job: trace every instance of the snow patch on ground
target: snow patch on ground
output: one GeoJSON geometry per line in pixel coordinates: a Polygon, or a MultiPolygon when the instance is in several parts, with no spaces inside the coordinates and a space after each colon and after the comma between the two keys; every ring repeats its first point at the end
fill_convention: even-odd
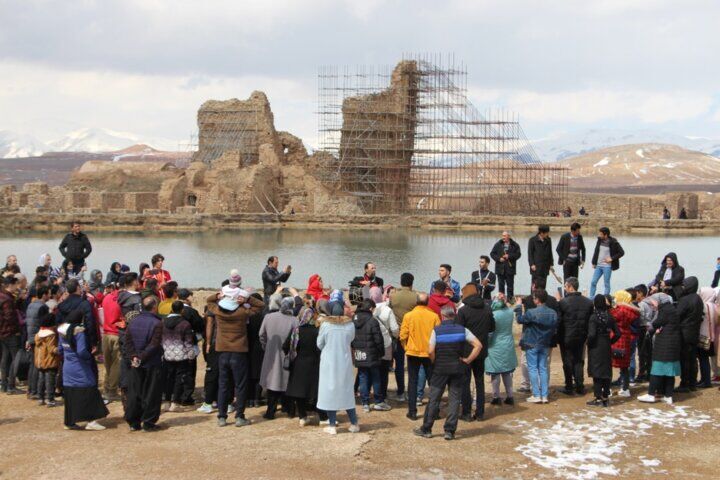
{"type": "Polygon", "coordinates": [[[607,157],[605,157],[593,165],[594,168],[608,165],[609,163],[609,158],[607,157]]]}
{"type": "Polygon", "coordinates": [[[632,172],[633,176],[638,179],[641,178],[639,174],[635,172],[632,172]]]}
{"type": "Polygon", "coordinates": [[[641,158],[645,158],[644,153],[642,148],[635,151],[636,155],[640,157],[641,158]]]}
{"type": "MultiPolygon", "coordinates": [[[[519,420],[508,422],[508,427],[522,431],[524,439],[516,450],[536,464],[551,470],[559,478],[586,480],[597,478],[601,475],[618,476],[622,474],[617,462],[621,460],[628,460],[625,439],[650,435],[653,428],[671,429],[668,434],[692,432],[707,424],[711,424],[715,429],[720,426],[710,415],[691,410],[685,406],[676,406],[670,409],[650,408],[638,408],[613,412],[612,414],[586,410],[562,416],[551,425],[546,418],[536,419],[533,423],[519,420]]],[[[651,467],[658,467],[662,462],[658,459],[648,459],[644,456],[637,458],[652,473],[663,473],[651,467]]]]}

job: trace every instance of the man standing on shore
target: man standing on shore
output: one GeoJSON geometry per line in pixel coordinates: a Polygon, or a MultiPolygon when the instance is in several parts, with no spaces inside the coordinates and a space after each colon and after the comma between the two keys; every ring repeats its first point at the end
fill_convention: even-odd
{"type": "Polygon", "coordinates": [[[79,222],[73,222],[71,226],[71,232],[66,235],[59,246],[59,250],[64,258],[72,262],[73,266],[73,273],[78,274],[85,264],[85,259],[89,256],[92,251],[92,247],[89,238],[81,230],[81,226],[79,222]]]}
{"type": "Polygon", "coordinates": [[[542,225],[538,227],[538,233],[529,239],[528,246],[528,260],[533,288],[544,288],[547,282],[547,278],[554,263],[552,249],[552,242],[549,236],[550,227],[546,225],[542,225]],[[537,286],[542,284],[542,287],[537,286]]]}
{"type": "Polygon", "coordinates": [[[589,298],[594,298],[596,293],[597,284],[602,276],[604,278],[605,294],[609,295],[611,291],[611,285],[610,283],[612,272],[619,269],[619,259],[623,257],[625,253],[623,249],[616,238],[610,236],[610,229],[602,226],[599,230],[599,236],[597,240],[592,261],[593,268],[595,269],[591,282],[589,298]]]}
{"type": "Polygon", "coordinates": [[[479,270],[472,272],[471,277],[471,281],[476,287],[482,298],[489,303],[492,297],[492,292],[494,291],[496,282],[496,274],[489,270],[490,262],[490,258],[484,255],[480,257],[479,270]]]}
{"type": "Polygon", "coordinates": [[[567,281],[570,278],[579,278],[579,270],[583,268],[586,257],[586,250],[583,238],[580,232],[582,226],[576,222],[571,225],[570,232],[563,234],[560,238],[556,251],[558,255],[558,264],[563,266],[563,281],[567,281]]]}
{"type": "Polygon", "coordinates": [[[282,273],[278,271],[279,261],[278,256],[272,256],[267,259],[267,264],[262,273],[262,277],[264,293],[264,302],[267,306],[269,303],[269,297],[276,292],[277,288],[280,283],[287,282],[291,274],[292,268],[290,265],[286,266],[282,273]]]}
{"type": "Polygon", "coordinates": [[[506,298],[510,298],[514,297],[514,277],[516,273],[516,262],[521,256],[521,252],[519,244],[513,240],[508,232],[504,231],[501,238],[493,247],[490,256],[495,262],[495,272],[497,276],[498,288],[498,293],[506,294],[506,298]]]}

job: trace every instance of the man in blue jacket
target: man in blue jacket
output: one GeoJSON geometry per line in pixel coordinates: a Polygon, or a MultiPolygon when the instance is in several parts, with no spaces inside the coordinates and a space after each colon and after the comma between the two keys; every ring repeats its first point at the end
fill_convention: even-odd
{"type": "Polygon", "coordinates": [[[520,343],[521,348],[525,351],[532,392],[532,396],[526,399],[530,403],[548,403],[549,377],[547,362],[549,351],[552,346],[558,320],[557,313],[552,309],[546,306],[548,295],[544,289],[536,289],[533,293],[533,301],[537,308],[526,310],[521,299],[518,299],[515,308],[518,323],[524,326],[522,337],[520,343]]]}
{"type": "MultiPolygon", "coordinates": [[[[449,289],[447,289],[445,294],[451,299],[453,303],[459,303],[461,296],[461,288],[460,283],[451,278],[452,267],[448,264],[441,264],[439,268],[439,280],[448,285],[449,289]]],[[[433,286],[435,282],[434,280],[429,287],[428,292],[432,293],[434,289],[433,286]]]]}

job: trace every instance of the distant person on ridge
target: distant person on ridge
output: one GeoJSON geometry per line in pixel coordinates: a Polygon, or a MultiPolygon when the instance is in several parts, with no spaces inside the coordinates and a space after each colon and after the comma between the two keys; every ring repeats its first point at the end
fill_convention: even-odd
{"type": "Polygon", "coordinates": [[[678,218],[681,219],[688,219],[687,212],[685,208],[683,207],[679,213],[678,218]]]}
{"type": "Polygon", "coordinates": [[[663,220],[667,220],[671,219],[671,216],[669,211],[667,207],[664,207],[663,209],[662,218],[663,220]]]}
{"type": "Polygon", "coordinates": [[[516,273],[517,260],[521,257],[521,250],[519,244],[512,239],[508,231],[503,231],[502,237],[493,247],[489,256],[496,262],[495,268],[498,284],[498,293],[502,293],[508,298],[514,297],[514,277],[516,273]]]}
{"type": "Polygon", "coordinates": [[[78,222],[73,222],[71,226],[71,232],[66,235],[60,244],[59,249],[63,257],[67,260],[71,261],[73,265],[73,273],[79,274],[82,268],[85,264],[85,259],[89,256],[92,251],[92,247],[89,238],[81,230],[81,224],[78,222]]]}

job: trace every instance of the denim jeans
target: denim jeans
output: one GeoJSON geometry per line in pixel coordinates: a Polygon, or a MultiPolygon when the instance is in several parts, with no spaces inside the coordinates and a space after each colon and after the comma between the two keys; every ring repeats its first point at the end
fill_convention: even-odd
{"type": "Polygon", "coordinates": [[[427,382],[427,376],[424,367],[421,366],[418,372],[417,391],[417,395],[416,400],[422,400],[424,396],[425,387],[427,382]]]}
{"type": "Polygon", "coordinates": [[[548,347],[537,346],[526,351],[527,364],[533,396],[547,398],[548,396],[548,384],[549,382],[547,365],[548,347]]]}
{"type": "Polygon", "coordinates": [[[380,403],[384,400],[381,394],[381,378],[380,367],[358,367],[359,389],[362,404],[367,406],[370,402],[370,386],[372,386],[374,397],[374,403],[380,403]]]}
{"type": "Polygon", "coordinates": [[[609,265],[601,266],[599,265],[595,268],[591,282],[590,291],[590,297],[591,299],[595,297],[597,288],[597,284],[602,276],[604,279],[605,295],[610,294],[611,290],[611,286],[610,284],[612,273],[612,267],[609,265]]]}
{"type": "Polygon", "coordinates": [[[218,418],[227,418],[227,413],[228,405],[232,402],[233,394],[231,387],[234,381],[234,394],[236,401],[236,418],[244,418],[245,408],[246,392],[249,364],[247,353],[233,352],[219,352],[218,360],[219,370],[218,418]]]}
{"type": "MultiPolygon", "coordinates": [[[[358,419],[356,410],[357,409],[354,408],[346,410],[351,424],[356,426],[358,423],[358,419]]],[[[337,411],[326,411],[330,426],[336,426],[337,418],[337,411]]]]}

